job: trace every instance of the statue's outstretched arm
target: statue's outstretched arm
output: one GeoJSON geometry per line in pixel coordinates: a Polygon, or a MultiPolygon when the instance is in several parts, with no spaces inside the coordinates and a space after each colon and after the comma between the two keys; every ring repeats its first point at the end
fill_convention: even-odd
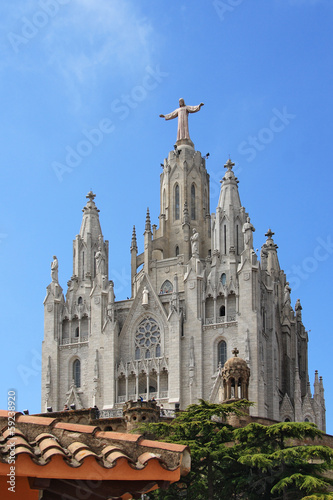
{"type": "Polygon", "coordinates": [[[164,117],[166,121],[167,120],[168,120],[176,118],[178,115],[178,110],[176,110],[168,114],[164,115],[160,115],[160,117],[164,117]]]}
{"type": "Polygon", "coordinates": [[[204,106],[204,103],[200,103],[199,105],[195,106],[186,106],[188,112],[190,113],[194,113],[200,110],[201,107],[204,106]]]}

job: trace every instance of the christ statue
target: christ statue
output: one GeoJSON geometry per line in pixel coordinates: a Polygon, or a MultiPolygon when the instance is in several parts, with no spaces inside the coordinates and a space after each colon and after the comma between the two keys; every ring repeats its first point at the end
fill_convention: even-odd
{"type": "Polygon", "coordinates": [[[194,113],[200,110],[204,103],[200,103],[199,105],[195,106],[189,106],[185,105],[184,99],[180,98],[179,101],[179,108],[170,113],[166,115],[161,114],[160,117],[165,118],[165,120],[169,120],[178,117],[177,141],[184,139],[190,140],[189,130],[188,123],[188,113],[194,113]]]}

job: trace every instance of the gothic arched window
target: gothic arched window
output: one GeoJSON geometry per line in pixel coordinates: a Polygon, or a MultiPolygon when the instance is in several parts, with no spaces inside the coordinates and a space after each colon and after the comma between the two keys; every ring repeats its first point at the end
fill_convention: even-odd
{"type": "Polygon", "coordinates": [[[225,285],[226,283],[226,274],[224,273],[222,273],[221,277],[221,281],[222,285],[225,285]]]}
{"type": "Polygon", "coordinates": [[[78,298],[78,305],[81,305],[83,302],[83,300],[81,296],[78,298]]]}
{"type": "Polygon", "coordinates": [[[225,341],[223,340],[219,342],[218,347],[218,365],[222,366],[222,368],[227,360],[227,346],[225,341]]]}
{"type": "Polygon", "coordinates": [[[222,317],[226,316],[225,315],[225,307],[223,304],[220,308],[219,312],[219,316],[222,317]]]}
{"type": "Polygon", "coordinates": [[[154,357],[158,351],[160,358],[160,353],[161,337],[159,325],[157,323],[153,318],[147,317],[140,323],[136,331],[135,338],[135,359],[142,359],[154,357]]]}
{"type": "Polygon", "coordinates": [[[179,246],[177,245],[175,249],[175,255],[178,256],[179,254],[179,246]]]}
{"type": "Polygon", "coordinates": [[[195,186],[196,185],[192,184],[191,189],[191,219],[194,220],[196,219],[196,215],[195,198],[195,186]]]}
{"type": "Polygon", "coordinates": [[[166,280],[162,285],[160,294],[171,293],[173,291],[173,287],[172,283],[168,280],[166,280]]]}
{"type": "Polygon", "coordinates": [[[79,336],[79,327],[76,327],[75,332],[75,338],[78,338],[79,336]]]}
{"type": "Polygon", "coordinates": [[[73,376],[74,384],[76,387],[80,387],[81,385],[81,365],[80,360],[76,359],[73,364],[73,376]]]}
{"type": "Polygon", "coordinates": [[[179,186],[177,183],[174,190],[174,218],[175,220],[179,220],[180,218],[180,199],[179,186]]]}

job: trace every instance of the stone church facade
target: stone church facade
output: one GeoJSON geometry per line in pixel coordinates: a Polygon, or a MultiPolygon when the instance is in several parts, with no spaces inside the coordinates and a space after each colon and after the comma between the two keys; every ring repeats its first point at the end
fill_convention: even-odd
{"type": "MultiPolygon", "coordinates": [[[[302,307],[298,299],[293,309],[290,299],[290,290],[286,275],[280,267],[273,231],[268,230],[259,259],[253,248],[253,226],[240,198],[237,181],[230,158],[225,164],[226,172],[221,182],[221,190],[215,214],[210,213],[210,183],[205,159],[188,138],[181,138],[164,161],[160,182],[160,204],[159,227],[151,224],[149,210],[146,215],[143,252],[139,253],[134,227],[130,246],[131,264],[131,299],[116,302],[113,282],[108,270],[108,242],[103,235],[94,193],[88,193],[80,231],[73,243],[73,274],[68,282],[66,297],[58,281],[58,260],[54,259],[45,302],[45,324],[42,363],[42,412],[48,407],[58,410],[74,402],[77,409],[96,406],[101,409],[121,409],[125,401],[153,398],[166,409],[185,408],[201,399],[217,402],[224,401],[223,368],[235,347],[250,370],[248,398],[256,404],[251,410],[252,415],[282,421],[312,421],[325,431],[325,407],[323,382],[316,371],[312,396],[308,373],[308,336],[302,321],[302,307]]],[[[230,389],[229,397],[239,397],[242,380],[238,380],[230,389]]]]}

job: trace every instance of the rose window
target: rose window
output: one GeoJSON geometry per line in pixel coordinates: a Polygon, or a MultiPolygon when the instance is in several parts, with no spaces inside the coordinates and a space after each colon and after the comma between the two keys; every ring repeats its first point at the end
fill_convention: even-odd
{"type": "Polygon", "coordinates": [[[161,353],[160,342],[160,331],[159,327],[157,323],[154,319],[150,318],[145,318],[139,325],[136,332],[135,337],[135,359],[147,359],[153,357],[160,357],[161,353]]]}

